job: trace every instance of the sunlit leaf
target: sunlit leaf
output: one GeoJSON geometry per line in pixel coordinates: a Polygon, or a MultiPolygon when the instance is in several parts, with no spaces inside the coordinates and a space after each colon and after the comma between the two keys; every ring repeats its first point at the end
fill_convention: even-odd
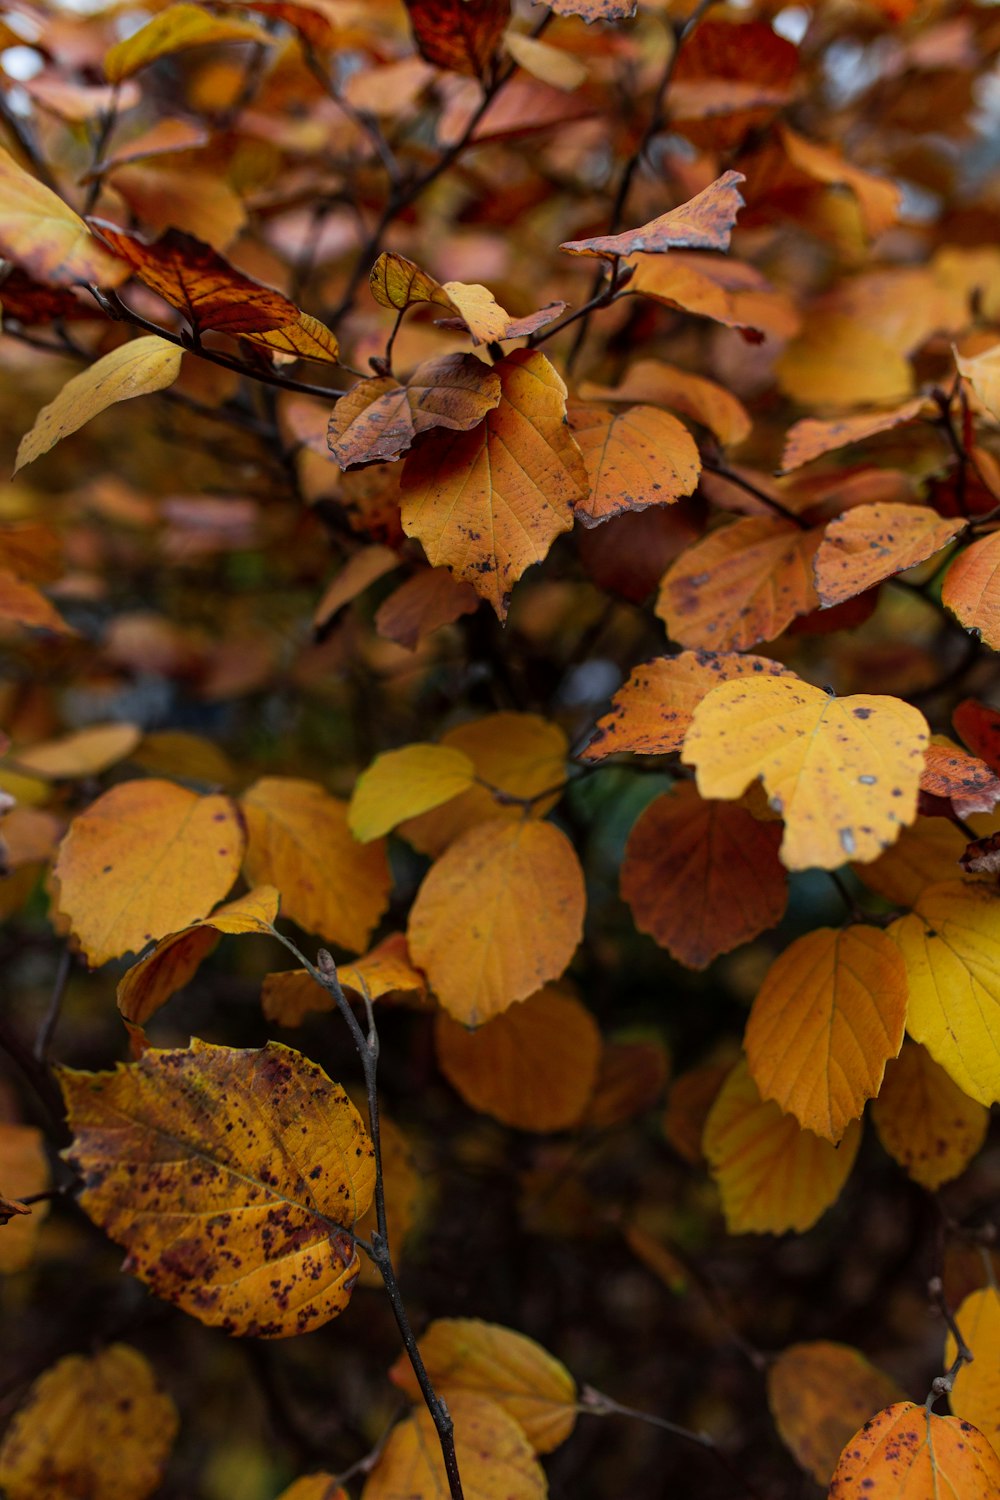
{"type": "Polygon", "coordinates": [[[885,1149],[914,1180],[932,1192],[961,1173],[982,1146],[989,1123],[989,1112],[983,1105],[968,1097],[922,1045],[907,1040],[897,1058],[889,1062],[878,1097],[871,1106],[871,1120],[885,1149]]]}
{"type": "Polygon", "coordinates": [[[800,335],[783,351],[775,368],[781,390],[800,405],[841,408],[883,403],[899,404],[910,396],[913,386],[913,371],[903,352],[881,332],[841,312],[816,312],[806,321],[800,335]]]}

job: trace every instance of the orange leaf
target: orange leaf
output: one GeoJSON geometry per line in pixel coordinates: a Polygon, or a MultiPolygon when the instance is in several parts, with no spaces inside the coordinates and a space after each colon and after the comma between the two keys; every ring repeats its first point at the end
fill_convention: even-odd
{"type": "MultiPolygon", "coordinates": [[[[334,1476],[327,1473],[318,1473],[312,1475],[302,1476],[281,1492],[277,1500],[349,1500],[347,1493],[338,1484],[334,1476]]],[[[283,5],[270,7],[274,10],[286,9],[283,5]]]]}
{"type": "Polygon", "coordinates": [[[926,506],[902,504],[867,504],[851,508],[828,525],[815,558],[815,578],[820,601],[824,607],[839,604],[888,578],[929,558],[953,540],[968,525],[964,518],[945,519],[926,506]]]}
{"type": "Polygon", "coordinates": [[[1000,649],[1000,531],[996,531],[977,540],[958,554],[946,573],[941,592],[942,601],[952,611],[963,626],[995,650],[1000,649]]]}
{"type": "Polygon", "coordinates": [[[259,1050],[239,1050],[194,1040],[186,1050],[147,1049],[138,1061],[101,1074],[58,1070],[74,1141],[66,1154],[87,1183],[78,1201],[90,1218],[129,1252],[125,1266],[160,1295],[209,1325],[252,1337],[284,1337],[317,1328],[346,1308],[358,1271],[357,1249],[346,1234],[371,1203],[375,1177],[373,1148],[356,1109],[317,1064],[272,1041],[259,1050]],[[298,1164],[305,1147],[308,1172],[298,1164]],[[164,1161],[164,1137],[169,1139],[169,1158],[164,1161]]]}
{"type": "Polygon", "coordinates": [[[804,1233],[837,1198],[852,1168],[862,1136],[859,1123],[852,1122],[838,1147],[799,1126],[793,1115],[784,1115],[775,1103],[762,1101],[745,1063],[741,1062],[729,1073],[707,1117],[703,1141],[705,1154],[720,1192],[727,1226],[731,1233],[782,1233],[788,1230],[804,1233]]]}
{"type": "Polygon", "coordinates": [[[866,1423],[847,1443],[834,1472],[828,1500],[865,1500],[884,1491],[896,1500],[922,1500],[947,1493],[965,1500],[993,1500],[1000,1489],[1000,1456],[971,1424],[954,1417],[942,1417],[904,1400],[886,1408],[866,1423]]]}
{"type": "MultiPolygon", "coordinates": [[[[468,1500],[543,1500],[548,1491],[545,1476],[520,1425],[496,1402],[461,1389],[448,1394],[448,1407],[454,1422],[455,1453],[468,1500]]],[[[362,1491],[362,1500],[439,1500],[450,1492],[435,1426],[427,1408],[422,1406],[394,1428],[362,1491]]],[[[435,8],[438,0],[429,0],[435,8]]]]}
{"type": "Polygon", "coordinates": [[[65,204],[61,198],[18,165],[6,150],[0,147],[0,253],[21,266],[40,282],[55,286],[94,283],[103,287],[114,287],[127,278],[127,270],[112,257],[92,234],[83,220],[65,204]]]}
{"type": "Polygon", "coordinates": [[[663,578],[655,612],[666,623],[671,637],[683,645],[721,651],[745,649],[760,641],[775,639],[793,619],[815,607],[817,601],[812,579],[812,558],[822,536],[819,530],[804,531],[787,521],[766,517],[748,517],[721,528],[685,550],[663,578]]]}
{"type": "Polygon", "coordinates": [[[621,870],[621,893],[631,910],[635,924],[686,966],[699,969],[781,921],[787,901],[787,878],[777,856],[781,829],[775,824],[759,822],[742,807],[702,800],[691,783],[680,783],[651,802],[634,825],[628,841],[621,870]]]}
{"type": "Polygon", "coordinates": [[[821,1486],[828,1485],[845,1444],[861,1423],[885,1406],[901,1398],[902,1393],[894,1380],[869,1362],[858,1350],[841,1343],[819,1341],[795,1344],[782,1351],[767,1372],[768,1402],[782,1441],[802,1468],[808,1471],[821,1486]]]}
{"type": "Polygon", "coordinates": [[[470,584],[456,582],[447,568],[424,568],[406,581],[381,604],[375,615],[375,627],[378,634],[412,651],[429,635],[443,626],[452,623],[461,616],[475,611],[479,603],[478,596],[470,584]]]}
{"type": "Polygon", "coordinates": [[[943,818],[920,817],[912,826],[902,829],[896,842],[873,862],[853,867],[866,886],[892,905],[912,907],[927,886],[960,878],[959,862],[967,845],[967,839],[955,825],[943,818]]]}
{"type": "Polygon", "coordinates": [[[898,1054],[903,1040],[908,994],[906,967],[893,940],[877,928],[859,925],[838,930],[821,927],[795,940],[773,963],[753,1004],[743,1039],[750,1071],[763,1099],[773,1099],[785,1113],[793,1114],[804,1128],[833,1142],[839,1142],[851,1121],[861,1116],[866,1100],[878,1094],[887,1061],[898,1054]]]}
{"type": "Polygon", "coordinates": [[[0,1275],[12,1275],[31,1264],[37,1235],[49,1211],[49,1202],[42,1201],[28,1208],[16,1200],[47,1191],[52,1181],[42,1132],[35,1127],[0,1121],[0,1211],[0,1275]]]}
{"type": "Polygon", "coordinates": [[[973,699],[966,699],[961,702],[953,713],[952,722],[956,731],[967,746],[993,769],[1000,772],[1000,712],[973,699]]]}
{"type": "Polygon", "coordinates": [[[390,548],[376,544],[353,553],[340,568],[325,590],[314,612],[313,619],[314,629],[321,634],[327,631],[337,614],[381,577],[400,566],[402,560],[390,548]]]}
{"type": "Polygon", "coordinates": [[[751,419],[743,404],[725,388],[706,378],[658,360],[644,359],[631,363],[618,387],[607,387],[584,382],[580,388],[581,397],[588,400],[668,406],[695,420],[711,430],[723,445],[737,445],[746,439],[751,429],[751,419]]]}
{"type": "Polygon", "coordinates": [[[787,433],[780,469],[785,473],[803,466],[826,454],[912,422],[932,409],[925,397],[918,397],[890,410],[870,412],[826,421],[807,418],[796,423],[787,433]]]}
{"type": "Polygon", "coordinates": [[[866,404],[899,403],[909,396],[913,387],[913,371],[907,358],[890,337],[860,320],[838,312],[814,311],[796,339],[783,351],[775,367],[780,389],[799,405],[844,408],[866,404]]]}
{"type": "MultiPolygon", "coordinates": [[[[330,52],[337,44],[337,34],[322,8],[297,3],[293,0],[241,0],[242,8],[286,24],[296,31],[315,51],[330,52]]],[[[328,1500],[337,1500],[336,1495],[331,1495],[328,1500]]]]}
{"type": "Polygon", "coordinates": [[[429,360],[418,366],[409,377],[406,388],[416,434],[438,427],[465,432],[475,427],[499,404],[501,397],[501,381],[498,371],[471,354],[450,354],[429,360]]]}
{"type": "MultiPolygon", "coordinates": [[[[949,1400],[954,1416],[970,1421],[991,1443],[1000,1457],[1000,1291],[994,1283],[968,1295],[957,1309],[955,1320],[974,1358],[972,1362],[964,1364],[955,1375],[949,1400]]],[[[950,1369],[956,1358],[957,1348],[953,1334],[949,1330],[944,1353],[944,1365],[950,1369]]]]}
{"type": "Polygon", "coordinates": [[[558,247],[569,254],[613,257],[630,255],[637,252],[662,253],[674,248],[727,250],[738,212],[745,205],[737,186],[746,180],[740,172],[729,171],[689,201],[638,228],[620,234],[599,236],[589,239],[565,242],[558,247]]]}
{"type": "Polygon", "coordinates": [[[280,891],[283,914],[327,941],[355,952],[363,950],[388,902],[390,878],[383,841],[358,844],[347,825],[347,803],[333,797],[315,783],[294,778],[262,777],[245,793],[240,801],[247,826],[246,874],[253,885],[274,885],[280,891]]]}
{"type": "Polygon", "coordinates": [[[579,17],[588,25],[596,21],[609,21],[629,19],[634,15],[637,7],[637,0],[550,0],[549,9],[557,15],[579,17]]]}
{"type": "Polygon", "coordinates": [[[708,1115],[730,1070],[721,1063],[709,1063],[690,1069],[679,1076],[672,1085],[663,1117],[663,1129],[665,1138],[682,1159],[696,1166],[704,1161],[703,1144],[704,1130],[708,1115]]]}
{"type": "Polygon", "coordinates": [[[279,355],[331,364],[339,363],[339,346],[336,338],[329,328],[317,319],[297,309],[293,320],[273,330],[243,332],[240,336],[253,345],[279,355]]]}
{"type": "Polygon", "coordinates": [[[421,55],[436,67],[479,78],[483,77],[499,45],[510,14],[509,0],[405,0],[416,43],[421,55]]]}
{"type": "Polygon", "coordinates": [[[629,681],[614,695],[611,711],[599,721],[593,737],[578,758],[592,763],[616,753],[663,754],[681,749],[697,704],[720,682],[755,674],[786,675],[787,669],[780,663],[753,654],[729,654],[698,650],[650,660],[634,669],[629,681]]]}
{"type": "Polygon", "coordinates": [[[0,569],[0,621],[11,624],[49,631],[56,634],[73,636],[77,633],[33,584],[23,581],[4,569],[0,569]]]}
{"type": "Polygon", "coordinates": [[[544,354],[519,349],[494,366],[501,382],[501,402],[474,431],[441,435],[406,457],[401,482],[401,512],[404,532],[420,540],[432,565],[446,564],[455,576],[469,582],[491,603],[500,620],[506,617],[511,587],[531,563],[543,560],[557,534],[572,527],[572,508],[587,490],[586,468],[578,448],[565,425],[566,387],[544,354]]]}
{"type": "Polygon", "coordinates": [[[921,1044],[906,1040],[898,1057],[887,1064],[884,1081],[870,1112],[873,1124],[885,1150],[903,1167],[910,1177],[932,1192],[964,1171],[984,1142],[990,1119],[988,1108],[967,1096],[921,1044]]]}
{"type": "Polygon", "coordinates": [[[568,1129],[580,1119],[596,1080],[601,1053],[600,1031],[589,1011],[558,985],[550,985],[473,1031],[442,1013],[436,1018],[434,1035],[438,1064],[450,1083],[469,1107],[517,1129],[543,1133],[568,1129]]]}
{"type": "Polygon", "coordinates": [[[610,407],[576,405],[570,409],[569,424],[586,462],[591,493],[576,505],[575,513],[586,526],[593,526],[625,511],[641,511],[652,505],[670,503],[696,489],[701,466],[697,448],[688,430],[671,415],[650,406],[633,406],[616,413],[610,407]]]}
{"type": "Polygon", "coordinates": [[[942,737],[936,736],[925,752],[925,762],[920,781],[920,790],[934,796],[951,799],[958,817],[966,818],[977,813],[990,813],[1000,798],[1000,776],[986,763],[942,737]]]}
{"type": "Polygon", "coordinates": [[[773,290],[766,281],[737,262],[675,252],[669,256],[639,255],[630,262],[634,272],[625,287],[629,293],[648,297],[666,306],[709,319],[738,331],[749,343],[761,343],[768,333],[787,339],[799,331],[800,321],[789,298],[773,290]]]}
{"type": "Polygon", "coordinates": [[[61,845],[55,869],[59,884],[59,906],[91,965],[96,966],[129,952],[139,952],[149,943],[206,915],[229,892],[243,859],[244,837],[235,805],[225,796],[201,797],[171,782],[152,780],[124,782],[105,793],[74,819],[61,845]]]}
{"type": "Polygon", "coordinates": [[[784,152],[793,166],[818,182],[847,188],[856,197],[862,221],[868,235],[875,238],[897,222],[902,195],[901,189],[893,182],[860,169],[845,161],[835,148],[807,140],[782,123],[779,132],[784,152]]]}
{"type": "Polygon", "coordinates": [[[565,835],[551,824],[531,819],[516,823],[496,819],[471,829],[448,848],[424,878],[410,913],[408,935],[411,954],[449,1014],[465,1025],[478,1026],[562,975],[580,941],[585,905],[583,874],[575,850],[565,835]]]}

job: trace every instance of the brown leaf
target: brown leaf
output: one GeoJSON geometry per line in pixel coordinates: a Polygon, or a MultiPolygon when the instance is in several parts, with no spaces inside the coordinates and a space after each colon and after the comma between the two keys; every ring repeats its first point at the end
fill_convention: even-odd
{"type": "Polygon", "coordinates": [[[446,70],[483,78],[498,47],[510,15],[509,0],[405,0],[418,49],[426,61],[446,70]]]}
{"type": "Polygon", "coordinates": [[[464,615],[475,611],[479,604],[479,597],[470,584],[455,581],[447,568],[424,568],[393,592],[380,606],[375,615],[375,627],[378,634],[412,651],[430,634],[464,615]]]}
{"type": "Polygon", "coordinates": [[[559,248],[573,255],[616,257],[630,255],[637,252],[662,253],[674,248],[724,250],[728,248],[732,229],[744,201],[738,191],[738,185],[746,180],[740,172],[728,171],[691,200],[636,229],[619,234],[565,242],[559,248]]]}

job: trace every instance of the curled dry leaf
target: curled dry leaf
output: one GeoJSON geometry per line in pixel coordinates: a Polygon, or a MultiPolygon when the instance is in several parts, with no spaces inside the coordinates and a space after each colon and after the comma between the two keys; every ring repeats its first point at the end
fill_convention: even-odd
{"type": "Polygon", "coordinates": [[[120,82],[159,58],[196,46],[233,42],[250,42],[265,46],[272,42],[270,34],[255,24],[229,16],[217,16],[197,5],[182,3],[168,6],[130,36],[111,47],[104,59],[104,73],[110,83],[120,82]]]}
{"type": "Polygon", "coordinates": [[[85,1182],[79,1202],[90,1218],[129,1252],[124,1267],[144,1280],[156,1295],[173,1302],[203,1322],[234,1334],[281,1338],[318,1327],[346,1308],[359,1268],[350,1230],[372,1201],[375,1173],[373,1149],[360,1117],[342,1089],[302,1055],[271,1041],[258,1051],[215,1046],[195,1039],[187,1050],[147,1049],[139,1060],[105,1074],[58,1070],[74,1141],[66,1154],[85,1182]]]}
{"type": "Polygon", "coordinates": [[[672,416],[651,406],[631,406],[617,413],[609,407],[576,405],[569,410],[569,424],[586,462],[590,488],[589,494],[575,506],[575,514],[586,526],[594,526],[624,511],[640,511],[657,504],[668,504],[695,491],[701,467],[697,448],[688,430],[672,416]]]}
{"type": "Polygon", "coordinates": [[[632,255],[637,252],[660,253],[676,248],[727,250],[738,212],[745,205],[737,187],[747,179],[739,172],[728,171],[689,201],[638,228],[620,234],[599,236],[588,239],[564,242],[560,247],[565,252],[576,255],[615,257],[632,255]]]}
{"type": "Polygon", "coordinates": [[[207,914],[227,894],[237,876],[243,856],[244,832],[234,803],[225,796],[202,797],[169,782],[153,779],[123,783],[103,794],[73,820],[60,848],[55,870],[59,885],[59,905],[91,966],[143,949],[149,942],[181,929],[207,914]]]}
{"type": "Polygon", "coordinates": [[[451,844],[423,880],[409,916],[408,939],[413,961],[426,973],[430,986],[450,1015],[467,1026],[479,1025],[563,975],[582,936],[585,890],[579,859],[566,835],[549,823],[531,819],[515,823],[495,819],[470,829],[451,844]]]}
{"type": "Polygon", "coordinates": [[[476,427],[501,400],[501,382],[496,372],[473,355],[453,354],[427,361],[416,369],[404,387],[388,376],[362,380],[337,401],[329,422],[328,445],[342,469],[393,460],[409,450],[417,436],[438,427],[464,432],[476,427]]]}
{"type": "Polygon", "coordinates": [[[43,1201],[26,1208],[19,1200],[47,1191],[50,1185],[50,1172],[42,1132],[34,1127],[0,1120],[0,1275],[13,1274],[31,1263],[39,1230],[49,1211],[49,1203],[43,1201]]]}
{"type": "Polygon", "coordinates": [[[944,547],[963,531],[968,523],[964,518],[943,518],[926,506],[899,504],[872,504],[853,507],[828,525],[815,557],[815,579],[820,602],[825,607],[836,605],[927,559],[944,547]]]}
{"type": "Polygon", "coordinates": [[[353,791],[348,812],[348,823],[354,837],[363,843],[384,835],[407,819],[415,817],[459,795],[474,784],[475,770],[472,760],[460,750],[444,745],[414,744],[380,754],[360,776],[353,791]]]}
{"type": "Polygon", "coordinates": [[[589,1010],[557,984],[548,986],[472,1031],[441,1012],[435,1020],[435,1045],[439,1067],[459,1095],[472,1108],[516,1129],[543,1133],[568,1129],[581,1118],[595,1084],[601,1055],[601,1034],[589,1010]]]}
{"type": "Polygon", "coordinates": [[[786,821],[780,857],[789,870],[817,867],[835,870],[850,857],[864,863],[875,859],[915,817],[919,777],[929,736],[922,714],[896,698],[861,695],[840,699],[791,677],[759,677],[721,683],[697,706],[684,745],[684,759],[696,767],[698,788],[703,796],[735,799],[759,776],[772,806],[786,821]]]}
{"type": "Polygon", "coordinates": [[[794,1117],[782,1113],[777,1104],[762,1099],[744,1061],[733,1068],[714,1101],[704,1126],[703,1149],[720,1193],[727,1226],[731,1233],[782,1233],[790,1229],[801,1233],[811,1227],[837,1198],[854,1164],[861,1138],[860,1124],[853,1120],[838,1146],[800,1127],[794,1117]]]}
{"type": "Polygon", "coordinates": [[[114,287],[127,278],[128,271],[92,235],[85,222],[52,191],[22,168],[6,150],[0,147],[0,253],[24,268],[39,282],[52,286],[94,283],[102,287],[114,287]]]}
{"type": "Polygon", "coordinates": [[[964,1500],[993,1500],[1000,1486],[1000,1456],[972,1424],[956,1417],[942,1417],[904,1400],[890,1406],[868,1421],[846,1444],[831,1481],[828,1500],[865,1500],[884,1491],[896,1500],[920,1500],[949,1493],[964,1500]]]}
{"type": "Polygon", "coordinates": [[[1000,531],[994,531],[961,550],[948,568],[941,591],[942,602],[952,611],[963,626],[995,650],[1000,649],[1000,531]]]}
{"type": "Polygon", "coordinates": [[[861,1116],[866,1100],[878,1095],[887,1061],[897,1055],[903,1040],[908,993],[906,968],[892,939],[878,928],[856,925],[841,929],[819,928],[795,940],[773,963],[752,1006],[744,1041],[750,1072],[763,1098],[773,1100],[805,1128],[833,1142],[840,1142],[850,1122],[861,1116]]]}
{"type": "MultiPolygon", "coordinates": [[[[953,1415],[973,1423],[1000,1454],[1000,1292],[995,1282],[966,1296],[956,1311],[955,1320],[965,1342],[973,1354],[973,1362],[964,1364],[956,1374],[949,1399],[953,1415]]],[[[957,1347],[953,1334],[949,1331],[946,1341],[943,1362],[945,1368],[951,1368],[957,1354],[957,1347]]]]}
{"type": "Polygon", "coordinates": [[[636,821],[628,840],[621,870],[621,895],[630,907],[637,929],[648,933],[682,963],[698,970],[781,921],[787,901],[787,876],[777,856],[781,835],[778,824],[758,822],[744,807],[703,800],[691,783],[681,783],[653,800],[636,821]]]}
{"type": "Polygon", "coordinates": [[[871,1119],[884,1148],[904,1169],[912,1179],[932,1192],[961,1174],[983,1144],[989,1124],[989,1112],[984,1105],[968,1097],[921,1044],[907,1040],[897,1058],[888,1062],[879,1095],[871,1107],[871,1119]]]}
{"type": "Polygon", "coordinates": [[[828,1485],[845,1444],[861,1424],[884,1407],[902,1398],[902,1393],[894,1380],[869,1362],[859,1350],[841,1343],[818,1341],[791,1345],[780,1353],[767,1372],[768,1403],[781,1439],[802,1468],[809,1472],[820,1486],[828,1485]]]}
{"type": "Polygon", "coordinates": [[[824,455],[912,422],[934,409],[925,397],[921,396],[894,408],[827,420],[807,418],[796,423],[787,433],[781,463],[781,471],[786,473],[803,466],[824,455]]]}
{"type": "MultiPolygon", "coordinates": [[[[453,1394],[486,1398],[498,1405],[519,1425],[537,1454],[550,1452],[567,1439],[575,1426],[577,1395],[575,1382],[567,1369],[535,1341],[511,1329],[476,1319],[444,1318],[431,1323],[419,1341],[420,1351],[432,1381],[450,1400],[453,1394]]],[[[413,1400],[419,1399],[419,1388],[407,1359],[401,1356],[390,1371],[390,1379],[413,1400]]]]}

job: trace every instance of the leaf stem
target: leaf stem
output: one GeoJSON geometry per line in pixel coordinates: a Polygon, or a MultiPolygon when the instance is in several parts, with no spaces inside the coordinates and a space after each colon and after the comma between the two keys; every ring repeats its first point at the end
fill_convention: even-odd
{"type": "Polygon", "coordinates": [[[943,1279],[939,1276],[933,1276],[928,1284],[928,1294],[945,1322],[956,1344],[956,1355],[948,1370],[933,1380],[925,1402],[926,1411],[930,1414],[937,1399],[951,1392],[957,1375],[963,1366],[974,1361],[974,1354],[965,1341],[944,1293],[943,1279]]]}

